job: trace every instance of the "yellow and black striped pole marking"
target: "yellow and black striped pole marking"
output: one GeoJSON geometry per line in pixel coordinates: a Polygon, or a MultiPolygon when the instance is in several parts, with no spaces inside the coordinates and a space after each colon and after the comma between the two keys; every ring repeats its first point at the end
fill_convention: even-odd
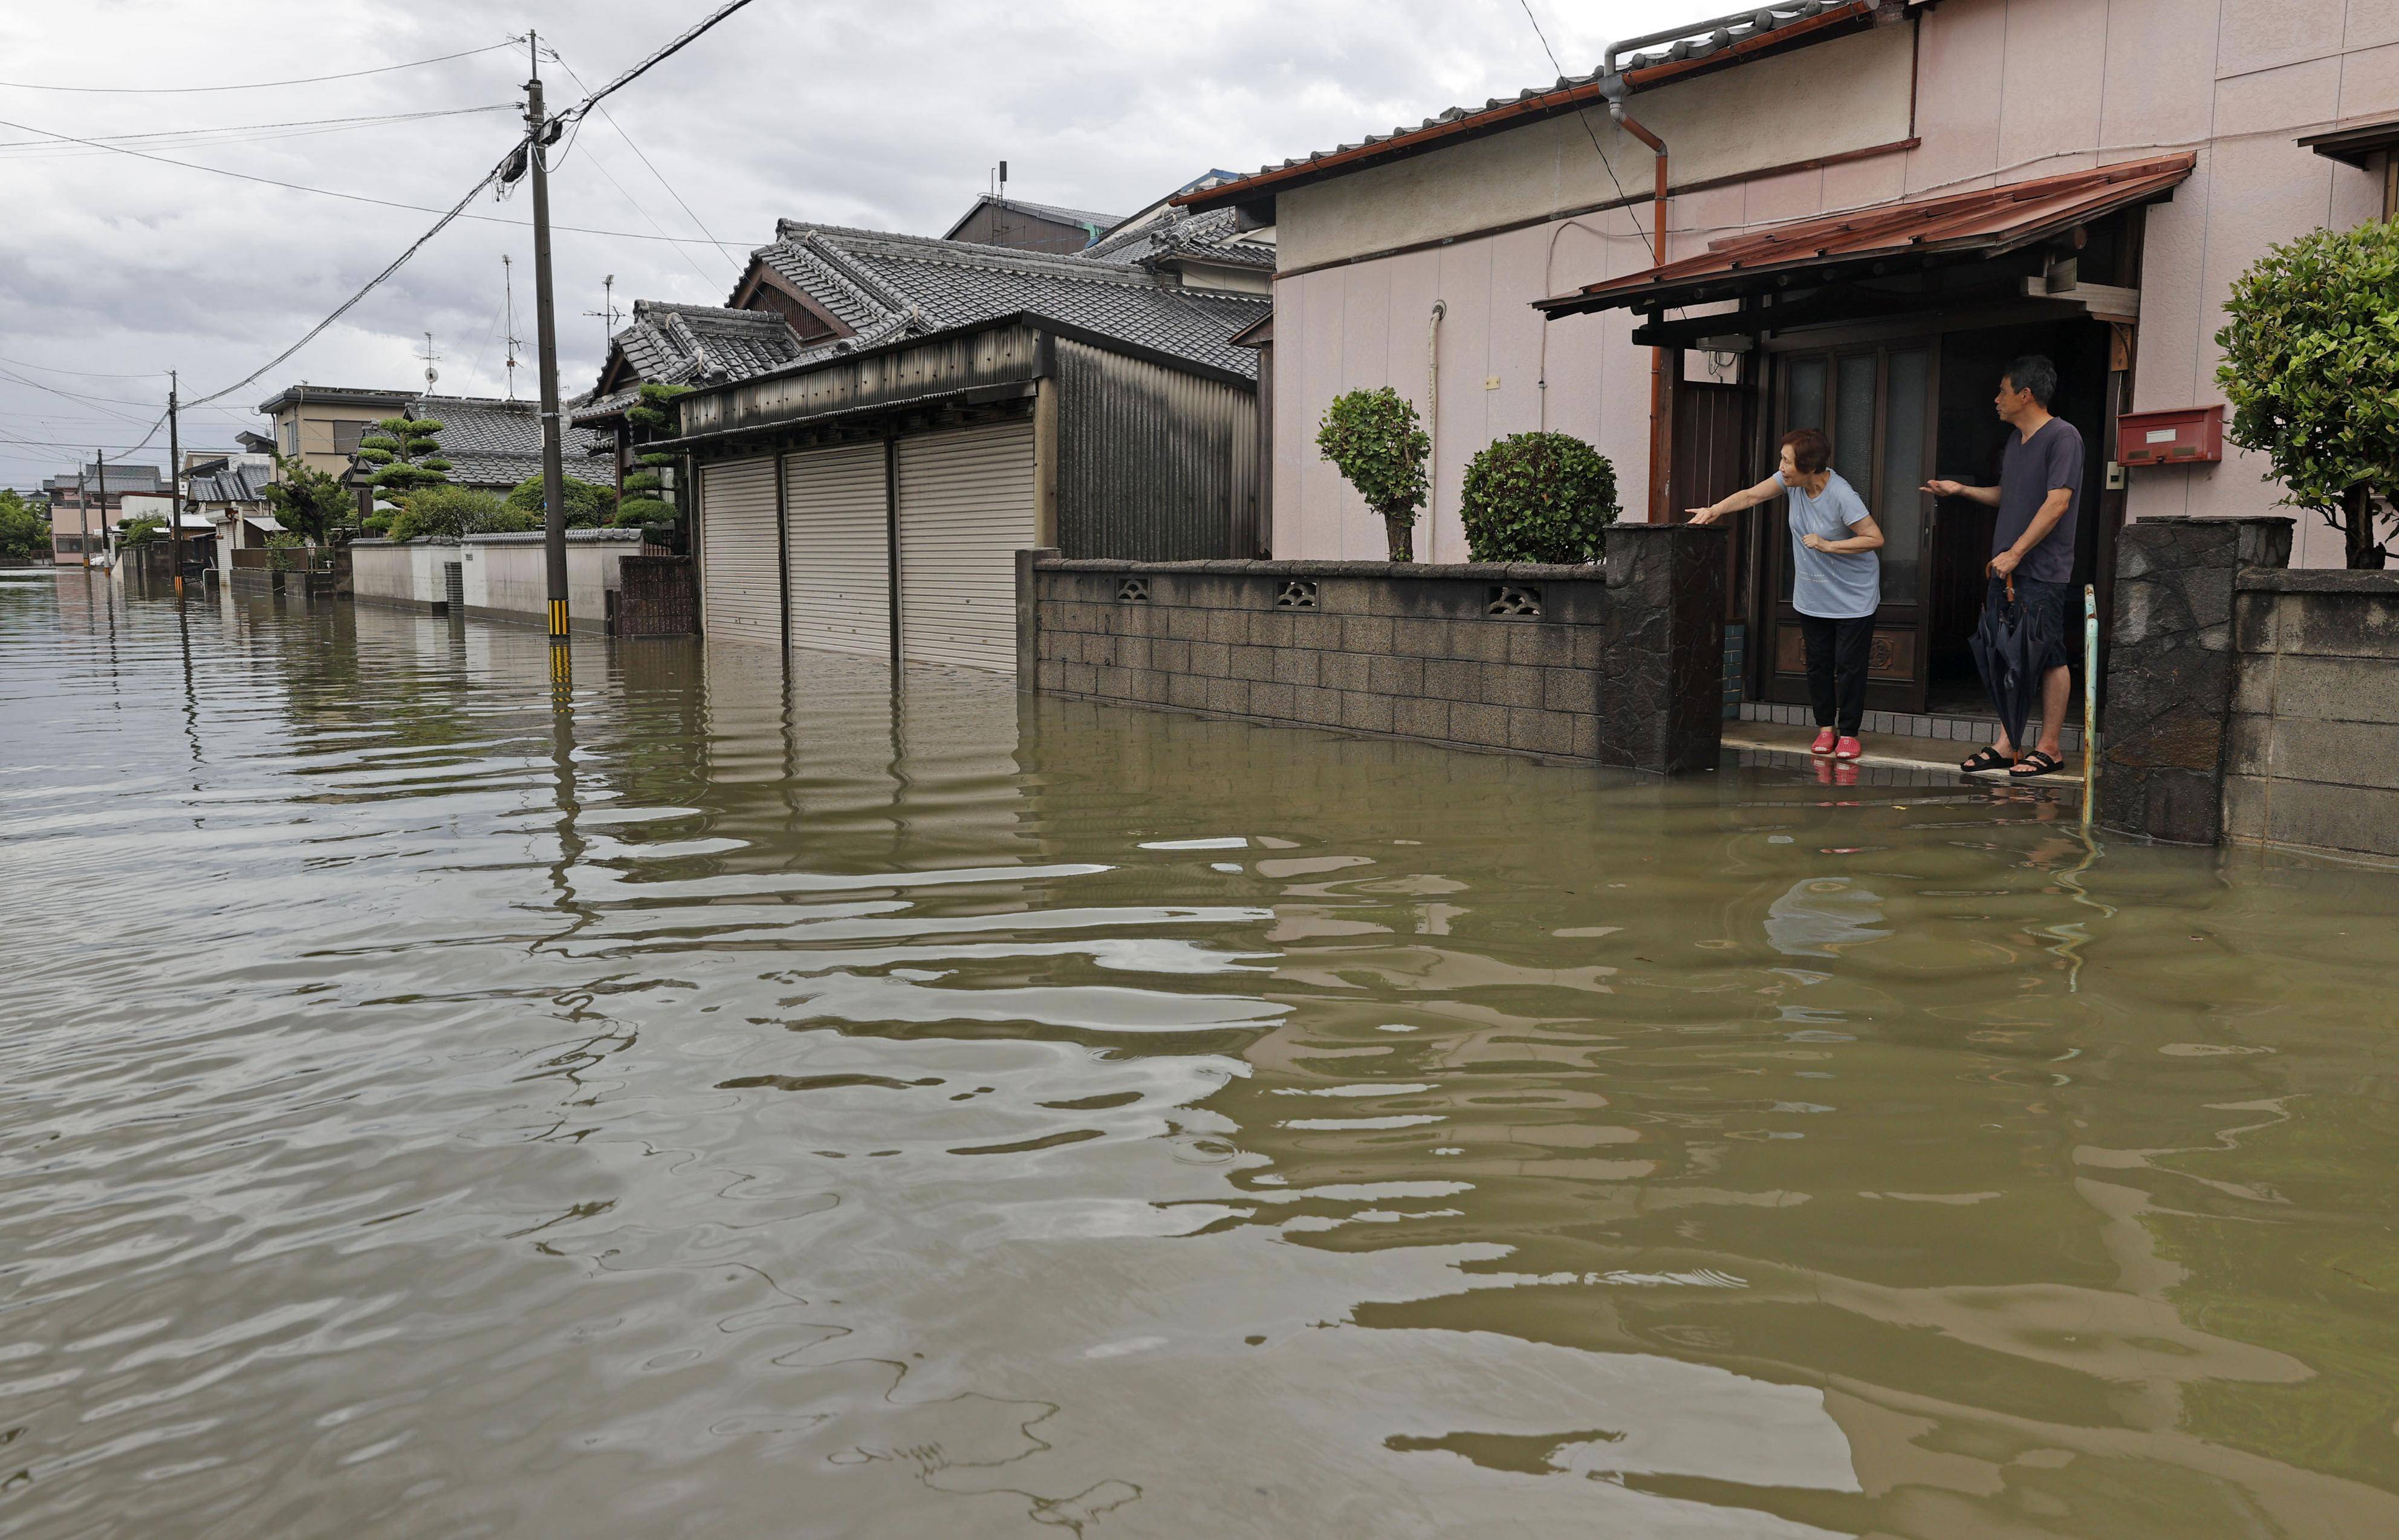
{"type": "Polygon", "coordinates": [[[567,599],[553,598],[548,601],[548,632],[553,641],[562,641],[567,638],[569,622],[567,599]]]}

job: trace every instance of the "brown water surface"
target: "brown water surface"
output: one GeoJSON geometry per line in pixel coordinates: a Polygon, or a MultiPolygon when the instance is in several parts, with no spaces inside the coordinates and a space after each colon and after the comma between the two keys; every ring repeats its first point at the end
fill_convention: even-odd
{"type": "Polygon", "coordinates": [[[2376,1538],[2399,1535],[2399,1092],[2392,1047],[2398,876],[2302,860],[2081,842],[2067,807],[1975,787],[1824,787],[1809,772],[1731,769],[1684,783],[1045,700],[966,674],[886,675],[857,661],[671,643],[577,644],[572,711],[554,710],[537,634],[377,611],[139,600],[79,571],[0,587],[0,1537],[1310,1536],[2376,1538]]]}

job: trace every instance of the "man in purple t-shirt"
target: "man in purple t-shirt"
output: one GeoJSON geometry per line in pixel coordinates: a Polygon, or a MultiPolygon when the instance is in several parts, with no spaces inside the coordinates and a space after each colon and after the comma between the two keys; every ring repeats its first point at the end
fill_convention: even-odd
{"type": "Polygon", "coordinates": [[[2042,660],[2040,737],[2038,745],[2025,753],[2001,731],[1995,743],[1960,764],[1969,772],[2007,768],[2010,779],[2028,779],[2062,769],[2061,731],[2071,685],[2066,622],[2075,554],[2080,492],[2084,470],[2084,445],[2077,429],[2047,411],[2058,383],[2055,366],[2048,358],[2033,354],[2012,362],[1994,399],[1999,416],[2011,427],[1998,487],[1976,487],[1944,479],[1930,480],[1923,489],[1938,496],[1965,497],[1999,511],[1988,568],[1990,591],[1999,594],[2013,573],[2018,602],[2047,618],[2051,647],[2042,660]]]}

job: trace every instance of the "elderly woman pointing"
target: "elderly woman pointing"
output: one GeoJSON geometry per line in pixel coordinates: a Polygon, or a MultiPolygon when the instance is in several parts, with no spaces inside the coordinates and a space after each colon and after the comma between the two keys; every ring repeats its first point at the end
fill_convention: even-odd
{"type": "Polygon", "coordinates": [[[1782,437],[1778,473],[1703,509],[1689,510],[1692,524],[1703,525],[1787,494],[1794,577],[1792,601],[1801,617],[1809,691],[1818,732],[1810,752],[1851,761],[1864,753],[1859,740],[1875,612],[1879,603],[1879,556],[1885,537],[1853,487],[1829,466],[1831,443],[1821,430],[1804,428],[1782,437]]]}

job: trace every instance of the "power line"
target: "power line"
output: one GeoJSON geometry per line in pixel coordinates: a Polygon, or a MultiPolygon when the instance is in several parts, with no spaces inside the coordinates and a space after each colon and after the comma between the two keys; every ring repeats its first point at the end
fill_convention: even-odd
{"type": "Polygon", "coordinates": [[[188,94],[279,88],[358,78],[471,57],[512,46],[511,40],[477,48],[427,59],[340,74],[256,83],[163,88],[81,87],[0,81],[0,88],[84,94],[188,94]]]}
{"type": "MultiPolygon", "coordinates": [[[[539,149],[529,131],[423,234],[388,265],[291,346],[244,377],[221,389],[195,398],[185,404],[196,407],[210,404],[244,388],[300,351],[403,266],[414,254],[462,215],[468,203],[495,184],[507,186],[520,172],[519,160],[528,170],[539,149]]],[[[603,97],[632,81],[750,1],[731,0],[715,13],[625,73],[600,92],[592,94],[570,112],[577,120],[603,97]]],[[[142,443],[156,433],[156,423],[142,443]]]]}
{"type": "MultiPolygon", "coordinates": [[[[1588,117],[1588,108],[1575,112],[1576,118],[1584,128],[1593,149],[1606,170],[1620,200],[1630,202],[1610,159],[1601,145],[1588,117]]],[[[1562,84],[1565,76],[1565,72],[1531,7],[1530,0],[1520,0],[1520,4],[1562,84]]],[[[1633,227],[1655,260],[1656,249],[1647,233],[1641,231],[1636,220],[1633,227]]],[[[1652,216],[1656,223],[1664,211],[1659,210],[1652,216]]]]}
{"type": "MultiPolygon", "coordinates": [[[[742,264],[723,242],[716,240],[698,214],[667,180],[650,159],[630,138],[629,133],[604,106],[599,106],[600,112],[628,146],[640,159],[705,237],[739,269],[742,264]]],[[[562,57],[552,48],[551,55],[581,89],[589,91],[589,88],[562,57]]],[[[598,99],[594,96],[593,103],[598,106],[598,99]]],[[[628,202],[631,201],[630,195],[627,193],[628,202]]]]}
{"type": "MultiPolygon", "coordinates": [[[[46,150],[59,156],[71,156],[82,149],[106,150],[135,143],[173,148],[198,143],[257,143],[449,116],[512,111],[514,104],[506,102],[469,107],[395,114],[263,123],[94,136],[72,148],[60,146],[57,136],[0,142],[0,151],[46,150]]],[[[44,158],[41,155],[11,155],[8,158],[44,158]]]]}
{"type": "Polygon", "coordinates": [[[22,368],[32,369],[38,373],[60,374],[83,377],[111,379],[149,379],[166,376],[163,371],[124,375],[68,370],[0,356],[0,364],[8,364],[22,368]]]}
{"type": "Polygon", "coordinates": [[[716,11],[654,53],[623,73],[599,90],[589,94],[584,102],[561,116],[578,119],[594,108],[606,97],[613,94],[688,45],[734,12],[748,5],[751,0],[729,0],[716,11]]]}
{"type": "MultiPolygon", "coordinates": [[[[445,211],[435,208],[296,184],[162,156],[124,146],[57,132],[2,118],[0,126],[47,135],[50,138],[168,165],[296,192],[414,212],[441,214],[445,211]]],[[[552,230],[626,239],[705,244],[713,242],[662,235],[649,235],[553,224],[552,230]]],[[[527,228],[526,222],[492,216],[462,215],[454,211],[443,215],[445,223],[459,216],[474,222],[497,224],[518,228],[527,228]]]]}

